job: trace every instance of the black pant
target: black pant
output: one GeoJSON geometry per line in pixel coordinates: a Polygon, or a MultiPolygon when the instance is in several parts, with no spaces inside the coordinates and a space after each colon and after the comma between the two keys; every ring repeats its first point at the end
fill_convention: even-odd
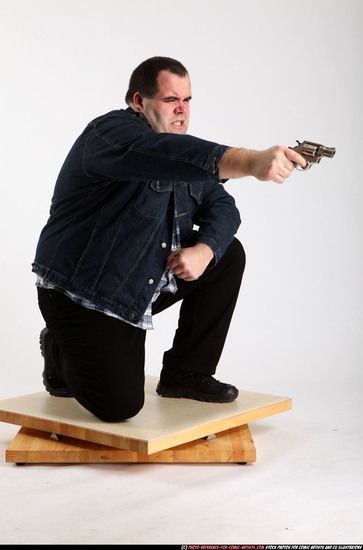
{"type": "MultiPolygon", "coordinates": [[[[88,410],[101,419],[107,421],[119,421],[136,415],[144,405],[144,385],[145,331],[106,315],[80,306],[61,293],[52,290],[38,289],[39,306],[53,340],[53,353],[57,355],[60,368],[59,377],[63,379],[73,396],[88,410]]],[[[208,268],[198,280],[189,283],[177,278],[178,290],[176,294],[161,293],[153,305],[153,314],[157,314],[182,299],[179,321],[172,348],[164,354],[163,367],[169,369],[176,369],[207,374],[214,374],[222,351],[237,299],[245,265],[244,247],[235,238],[222,258],[214,267],[208,268]]]]}

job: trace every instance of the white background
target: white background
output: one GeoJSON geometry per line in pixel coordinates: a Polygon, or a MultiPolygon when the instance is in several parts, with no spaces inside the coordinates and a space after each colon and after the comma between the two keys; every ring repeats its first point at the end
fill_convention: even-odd
{"type": "MultiPolygon", "coordinates": [[[[356,521],[361,504],[360,494],[362,449],[357,430],[362,416],[362,284],[363,270],[362,185],[363,7],[362,0],[226,0],[222,3],[209,0],[185,0],[179,4],[161,0],[129,2],[118,0],[0,0],[1,50],[0,127],[1,213],[1,358],[0,399],[43,390],[41,379],[42,363],[37,339],[43,324],[38,308],[31,266],[39,234],[47,218],[55,180],[67,152],[88,121],[104,112],[125,106],[124,97],[131,71],[143,60],[154,55],[166,55],[181,60],[190,72],[193,95],[190,134],[229,145],[263,149],[277,143],[293,146],[296,140],[307,139],[336,147],[336,155],[305,173],[294,172],[285,184],[261,183],[251,178],[229,181],[225,186],[235,198],[243,219],[238,235],[247,252],[247,267],[237,309],[216,377],[245,389],[293,397],[293,412],[265,423],[275,427],[274,437],[289,425],[287,447],[300,453],[298,432],[304,426],[305,451],[317,468],[327,447],[321,443],[328,434],[346,439],[328,441],[340,458],[356,460],[354,473],[334,497],[325,492],[338,482],[337,461],[329,451],[331,479],[323,481],[320,470],[312,471],[310,479],[325,495],[322,506],[343,497],[347,520],[336,510],[323,515],[326,523],[318,524],[318,510],[311,511],[307,492],[304,509],[311,521],[285,533],[278,530],[280,512],[263,531],[257,509],[248,508],[250,530],[238,531],[238,507],[234,506],[236,523],[200,531],[196,524],[191,542],[221,542],[262,542],[317,542],[354,542],[363,534],[356,521]],[[307,432],[321,426],[315,437],[321,451],[308,452],[307,432]]],[[[177,307],[155,317],[155,330],[147,336],[146,374],[159,375],[163,350],[170,346],[177,317],[177,307]]],[[[165,517],[151,518],[156,531],[136,530],[111,540],[112,527],[97,532],[95,542],[184,542],[185,531],[165,531],[165,517]]],[[[10,521],[5,541],[20,541],[28,535],[28,542],[49,541],[38,530],[20,533],[10,521]]],[[[75,535],[63,529],[64,542],[88,542],[86,533],[75,535]]],[[[13,426],[1,425],[5,445],[15,433],[13,426]]],[[[259,449],[269,442],[269,433],[260,433],[259,449]]],[[[14,477],[9,485],[10,495],[19,473],[5,465],[14,477]]],[[[284,506],[288,508],[297,500],[290,493],[284,506]]],[[[277,454],[276,461],[284,471],[284,455],[277,454]]],[[[270,486],[271,508],[277,487],[270,486]]],[[[271,483],[267,462],[264,474],[271,483]]]]}

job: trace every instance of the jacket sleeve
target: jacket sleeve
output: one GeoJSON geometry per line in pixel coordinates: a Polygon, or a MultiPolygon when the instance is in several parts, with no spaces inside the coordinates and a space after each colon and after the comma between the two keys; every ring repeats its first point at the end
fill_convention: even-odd
{"type": "Polygon", "coordinates": [[[122,111],[121,114],[94,121],[88,125],[83,156],[83,165],[87,175],[101,180],[126,181],[188,181],[195,182],[202,181],[219,182],[219,164],[228,146],[209,141],[186,134],[182,135],[170,133],[156,133],[141,119],[122,111]]]}

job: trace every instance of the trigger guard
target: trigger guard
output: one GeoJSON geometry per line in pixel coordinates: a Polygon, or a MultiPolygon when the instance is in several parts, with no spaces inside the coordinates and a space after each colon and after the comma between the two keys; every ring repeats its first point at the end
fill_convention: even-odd
{"type": "Polygon", "coordinates": [[[297,171],[306,171],[310,169],[311,167],[311,162],[310,164],[307,160],[307,164],[304,169],[299,165],[295,164],[295,167],[297,171]]]}

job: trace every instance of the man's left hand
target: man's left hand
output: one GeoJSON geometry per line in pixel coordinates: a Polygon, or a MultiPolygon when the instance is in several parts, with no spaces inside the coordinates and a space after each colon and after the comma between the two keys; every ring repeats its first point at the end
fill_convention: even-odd
{"type": "Polygon", "coordinates": [[[214,254],[210,247],[202,243],[197,243],[195,246],[186,248],[179,249],[169,255],[167,259],[166,268],[169,269],[171,268],[177,277],[186,281],[192,281],[197,279],[202,275],[206,268],[213,258],[214,254]]]}

